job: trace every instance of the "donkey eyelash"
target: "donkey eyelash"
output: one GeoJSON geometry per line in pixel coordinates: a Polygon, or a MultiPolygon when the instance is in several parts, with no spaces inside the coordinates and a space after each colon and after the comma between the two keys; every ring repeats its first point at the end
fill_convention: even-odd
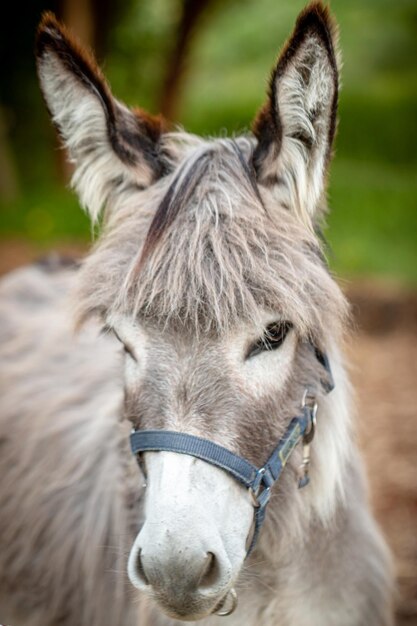
{"type": "Polygon", "coordinates": [[[128,345],[123,343],[123,348],[125,353],[128,355],[136,362],[138,361],[132,349],[128,345]]]}
{"type": "Polygon", "coordinates": [[[127,354],[136,362],[138,361],[134,352],[132,348],[121,339],[117,332],[112,326],[106,325],[104,326],[103,326],[100,332],[101,335],[105,335],[110,334],[114,335],[117,340],[121,343],[124,351],[127,354]]]}
{"type": "Polygon", "coordinates": [[[291,322],[275,322],[268,325],[265,330],[264,335],[251,345],[246,355],[245,359],[251,358],[263,352],[275,350],[279,348],[284,342],[286,337],[293,326],[291,322]]]}

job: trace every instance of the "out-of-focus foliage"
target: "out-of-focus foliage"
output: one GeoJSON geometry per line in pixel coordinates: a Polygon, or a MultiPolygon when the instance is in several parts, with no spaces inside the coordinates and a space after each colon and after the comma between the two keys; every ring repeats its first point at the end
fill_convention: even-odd
{"type": "MultiPolygon", "coordinates": [[[[417,284],[417,175],[417,77],[415,65],[417,56],[417,6],[414,0],[333,0],[330,5],[341,27],[341,45],[344,62],[336,156],[330,175],[330,203],[332,210],[329,220],[330,261],[333,267],[344,275],[381,274],[417,284]]],[[[269,72],[278,51],[291,30],[298,12],[306,3],[298,0],[226,0],[214,2],[196,31],[188,60],[188,69],[180,96],[177,121],[193,132],[216,135],[247,130],[256,111],[263,101],[269,72]]],[[[50,244],[65,237],[90,237],[89,226],[74,197],[64,190],[58,178],[53,139],[35,82],[34,68],[27,40],[22,43],[28,56],[24,70],[17,66],[12,98],[2,97],[4,115],[9,133],[20,192],[16,199],[2,204],[1,231],[3,236],[22,236],[50,244]]],[[[104,68],[116,95],[130,104],[136,104],[157,112],[166,63],[172,49],[181,6],[180,0],[131,0],[123,4],[109,33],[104,68]]],[[[2,96],[14,69],[11,64],[0,76],[2,96]]],[[[26,21],[33,30],[41,6],[30,11],[26,21]]]]}

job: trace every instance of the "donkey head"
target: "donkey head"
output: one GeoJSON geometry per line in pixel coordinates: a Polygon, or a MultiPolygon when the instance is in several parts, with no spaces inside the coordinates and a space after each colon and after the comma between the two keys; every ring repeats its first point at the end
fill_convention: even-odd
{"type": "MultiPolygon", "coordinates": [[[[95,62],[48,13],[39,28],[37,49],[39,77],[46,103],[75,164],[73,183],[93,220],[103,213],[103,234],[80,271],[77,300],[80,320],[96,314],[124,346],[126,413],[136,429],[165,429],[205,437],[261,466],[297,412],[306,386],[314,388],[320,397],[320,380],[325,374],[312,352],[310,343],[329,351],[339,333],[346,304],[326,267],[317,234],[324,209],[325,177],[335,131],[338,84],[334,25],[324,5],[314,2],[299,16],[296,26],[273,71],[267,101],[255,121],[252,134],[234,139],[205,140],[180,132],[167,132],[163,121],[116,102],[95,62]]],[[[132,583],[155,599],[174,618],[195,620],[216,611],[241,572],[252,530],[253,506],[248,492],[223,471],[194,458],[170,452],[146,452],[141,460],[148,484],[144,501],[144,522],[130,554],[128,570],[132,583]]],[[[322,518],[331,510],[337,486],[337,470],[325,471],[318,441],[313,458],[313,483],[309,491],[298,492],[295,478],[300,458],[295,452],[273,494],[268,520],[258,550],[273,549],[309,519],[309,511],[322,518]]],[[[337,453],[323,417],[322,434],[327,446],[326,463],[337,453]]]]}

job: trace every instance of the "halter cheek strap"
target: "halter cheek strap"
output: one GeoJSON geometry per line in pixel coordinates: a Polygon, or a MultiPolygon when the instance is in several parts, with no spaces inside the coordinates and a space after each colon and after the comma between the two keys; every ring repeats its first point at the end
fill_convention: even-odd
{"type": "MultiPolygon", "coordinates": [[[[251,553],[257,541],[261,527],[265,518],[266,508],[269,501],[272,487],[279,478],[292,452],[299,443],[303,440],[303,473],[299,481],[300,489],[309,483],[309,446],[314,436],[316,419],[317,405],[314,396],[306,389],[301,414],[292,419],[285,433],[264,465],[259,468],[248,461],[225,448],[209,440],[179,432],[160,430],[141,430],[132,432],[130,438],[131,448],[134,455],[149,451],[166,451],[193,456],[209,463],[227,472],[243,485],[249,489],[252,495],[255,509],[254,518],[254,533],[247,553],[247,557],[251,553]]],[[[333,389],[333,381],[327,357],[316,349],[316,357],[327,372],[327,380],[321,382],[326,393],[333,389]]]]}

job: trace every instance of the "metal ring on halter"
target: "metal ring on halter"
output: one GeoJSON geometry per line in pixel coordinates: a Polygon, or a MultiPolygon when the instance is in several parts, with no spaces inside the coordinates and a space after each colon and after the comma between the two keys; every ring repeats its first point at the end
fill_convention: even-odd
{"type": "Polygon", "coordinates": [[[310,424],[304,434],[303,439],[303,444],[310,444],[314,437],[317,421],[317,414],[318,406],[315,394],[311,392],[311,390],[307,388],[304,393],[302,404],[303,408],[307,406],[311,409],[311,419],[310,424]]]}
{"type": "MultiPolygon", "coordinates": [[[[258,498],[258,495],[260,490],[261,484],[260,486],[260,482],[258,486],[254,491],[253,487],[249,487],[249,491],[252,499],[252,503],[255,508],[258,508],[260,505],[258,498]]],[[[263,467],[258,470],[258,476],[261,477],[265,474],[266,470],[264,467],[263,467]]]]}
{"type": "Polygon", "coordinates": [[[230,615],[234,612],[237,607],[238,603],[238,599],[237,594],[233,587],[226,595],[221,604],[219,610],[215,610],[215,614],[219,616],[226,616],[230,615]],[[224,608],[225,605],[229,597],[231,598],[232,602],[230,608],[224,608]]]}
{"type": "Polygon", "coordinates": [[[313,408],[316,403],[316,394],[311,390],[312,389],[307,387],[304,392],[302,402],[302,409],[306,406],[313,408]]]}

